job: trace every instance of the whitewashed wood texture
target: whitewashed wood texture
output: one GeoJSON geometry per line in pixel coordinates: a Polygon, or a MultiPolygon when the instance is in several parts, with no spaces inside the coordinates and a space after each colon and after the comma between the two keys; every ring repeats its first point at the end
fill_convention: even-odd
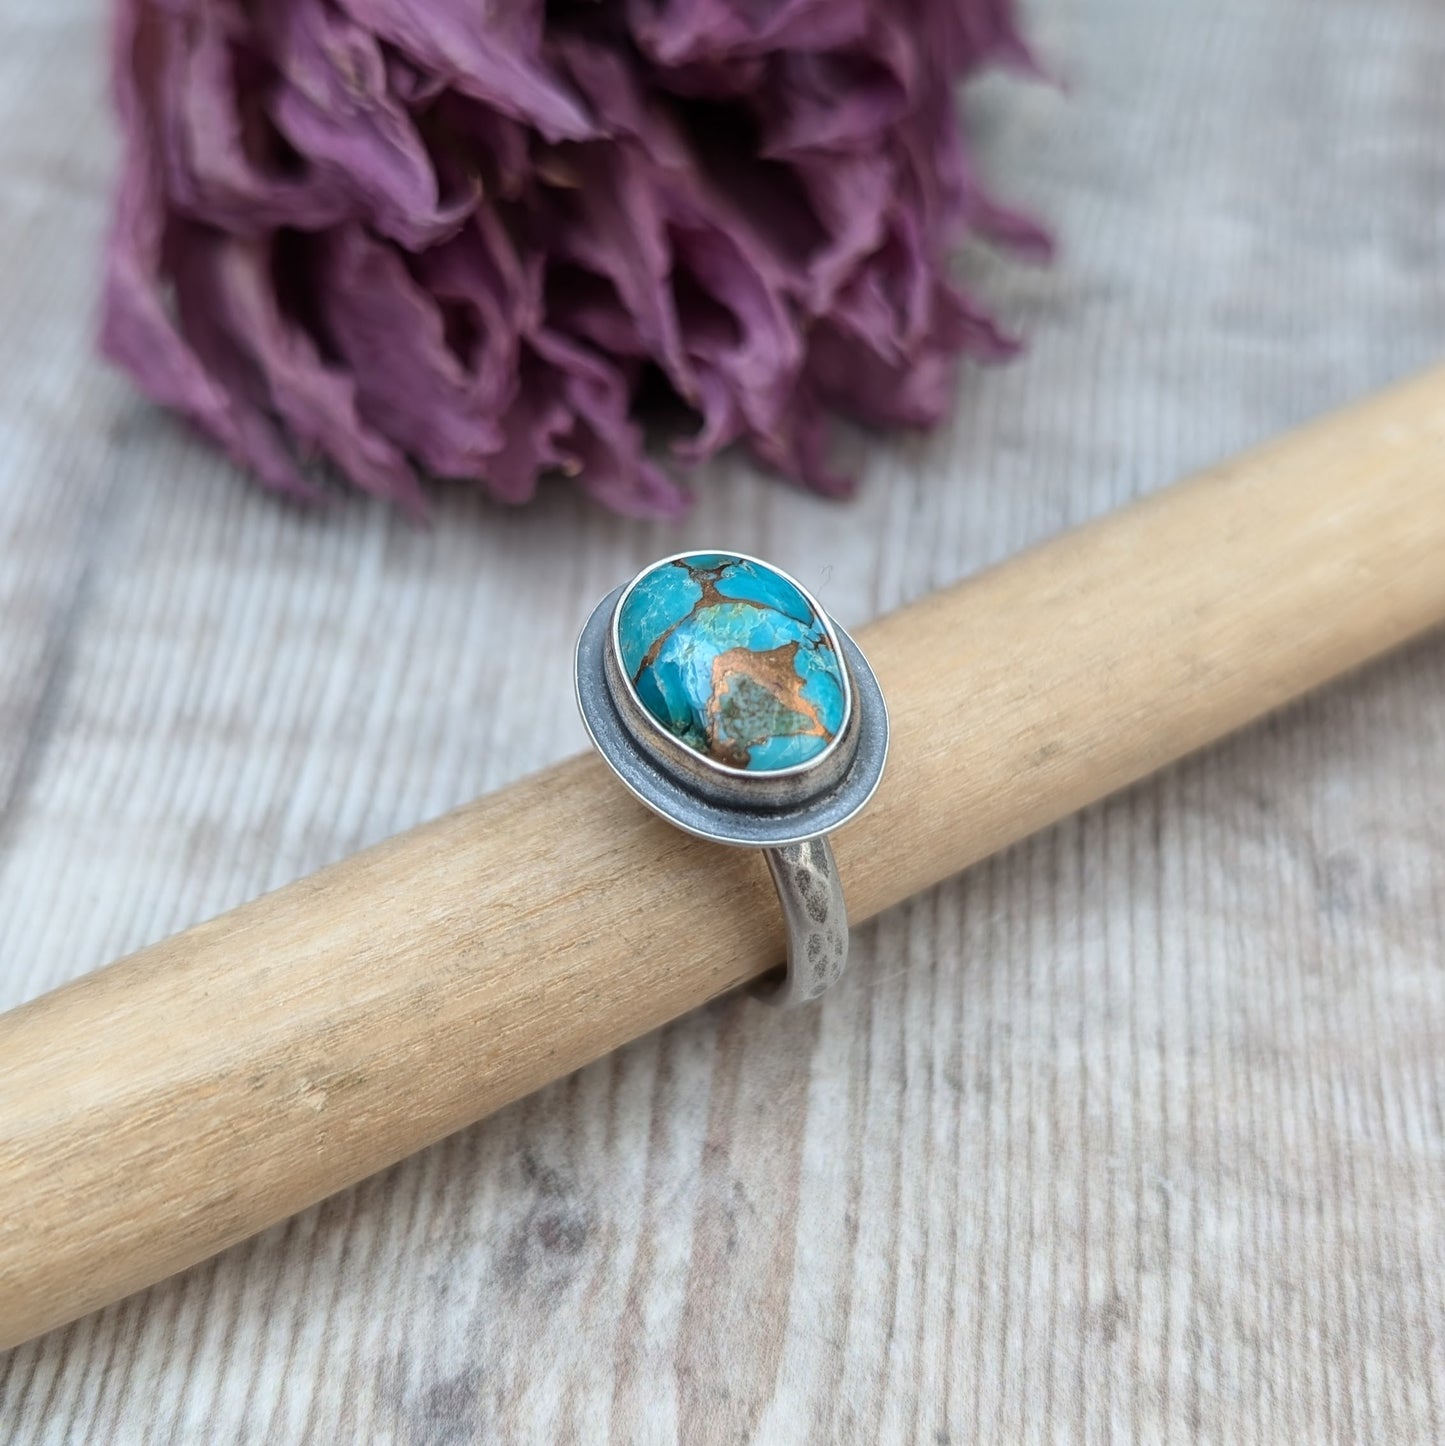
{"type": "MultiPolygon", "coordinates": [[[[0,1442],[495,1442],[1440,1441],[1445,1424],[1445,641],[1436,637],[934,891],[860,932],[854,974],[816,1010],[783,1016],[724,1001],[198,1269],[0,1359],[0,1442]]],[[[427,532],[362,503],[308,518],[266,500],[89,358],[95,260],[111,160],[95,0],[6,0],[0,27],[0,1005],[9,1005],[580,747],[565,658],[586,603],[659,551],[724,538],[788,565],[851,625],[1436,358],[1445,333],[1445,17],[1435,0],[1046,0],[1033,25],[1063,90],[991,82],[969,98],[990,175],[1051,218],[1065,243],[1059,266],[1040,273],[970,253],[965,271],[1033,341],[1019,365],[965,375],[953,424],[926,440],[847,439],[866,480],[855,505],[828,507],[725,463],[699,478],[696,516],[677,532],[607,519],[558,490],[523,515],[449,496],[427,532]]]]}

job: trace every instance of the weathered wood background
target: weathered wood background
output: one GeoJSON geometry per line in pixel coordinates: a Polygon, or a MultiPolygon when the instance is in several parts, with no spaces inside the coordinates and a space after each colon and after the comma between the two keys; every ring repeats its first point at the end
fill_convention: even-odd
{"type": "MultiPolygon", "coordinates": [[[[723,1002],[203,1267],[0,1359],[0,1440],[7,1442],[961,1442],[978,1439],[1424,1441],[1445,1439],[1445,640],[1436,638],[930,893],[860,933],[855,971],[817,1010],[785,1016],[723,1002]]],[[[700,479],[697,515],[678,532],[608,520],[558,491],[521,516],[450,497],[425,533],[365,504],[310,518],[271,504],[89,358],[93,278],[110,164],[97,0],[7,0],[0,26],[0,1005],[9,1005],[579,747],[566,656],[586,604],[653,554],[722,537],[789,565],[850,625],[1438,357],[1445,335],[1445,20],[1436,0],[1045,0],[1033,26],[1064,90],[992,82],[971,96],[990,174],[1050,217],[1065,241],[1060,265],[1039,273],[970,254],[967,271],[1033,343],[1020,365],[965,377],[953,426],[925,440],[850,440],[866,480],[856,505],[831,508],[724,464],[700,479]]]]}

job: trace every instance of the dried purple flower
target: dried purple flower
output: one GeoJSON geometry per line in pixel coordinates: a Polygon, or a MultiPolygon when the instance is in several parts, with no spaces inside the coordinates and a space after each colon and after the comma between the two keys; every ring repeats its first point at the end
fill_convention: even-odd
{"type": "Polygon", "coordinates": [[[1000,356],[1011,343],[946,277],[946,249],[964,228],[1024,247],[1046,245],[1032,224],[991,204],[968,166],[953,105],[953,81],[991,60],[1026,60],[1004,0],[517,0],[116,0],[115,87],[126,147],[105,276],[102,347],[154,399],[181,412],[270,487],[305,498],[319,493],[306,462],[325,457],[356,486],[420,510],[419,474],[473,480],[501,501],[529,500],[540,473],[559,468],[620,513],[669,517],[686,509],[686,492],[646,455],[639,415],[659,395],[687,404],[698,424],[673,450],[690,462],[741,439],[766,463],[826,493],[848,490],[824,462],[824,412],[834,408],[877,424],[929,425],[945,410],[956,355],[1000,356]]]}

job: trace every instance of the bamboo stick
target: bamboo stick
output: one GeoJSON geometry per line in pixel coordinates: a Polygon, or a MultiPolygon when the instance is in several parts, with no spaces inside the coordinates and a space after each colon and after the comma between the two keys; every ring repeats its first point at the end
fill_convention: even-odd
{"type": "MultiPolygon", "coordinates": [[[[762,859],[688,839],[643,811],[592,758],[574,758],[0,1016],[0,1347],[26,1339],[207,1257],[772,967],[782,956],[781,920],[762,859]]],[[[894,748],[875,804],[835,842],[855,921],[866,918],[1054,820],[1127,784],[1445,619],[1445,369],[1412,381],[1028,553],[869,626],[860,637],[891,701],[894,748]]]]}

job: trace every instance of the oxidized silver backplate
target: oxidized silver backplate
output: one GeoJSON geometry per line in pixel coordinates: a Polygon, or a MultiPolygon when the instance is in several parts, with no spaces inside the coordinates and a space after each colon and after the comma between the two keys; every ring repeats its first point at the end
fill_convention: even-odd
{"type": "Polygon", "coordinates": [[[578,640],[575,661],[575,686],[582,719],[595,745],[622,782],[642,802],[674,825],[707,840],[746,847],[775,848],[819,837],[847,823],[870,799],[882,776],[888,748],[888,716],[880,688],[863,654],[841,628],[832,623],[854,693],[848,743],[851,759],[840,778],[835,770],[821,771],[820,790],[804,798],[771,796],[768,787],[758,789],[753,802],[729,801],[706,792],[706,782],[640,746],[637,721],[625,719],[608,677],[612,654],[612,616],[624,588],[617,587],[596,606],[578,640]]]}

